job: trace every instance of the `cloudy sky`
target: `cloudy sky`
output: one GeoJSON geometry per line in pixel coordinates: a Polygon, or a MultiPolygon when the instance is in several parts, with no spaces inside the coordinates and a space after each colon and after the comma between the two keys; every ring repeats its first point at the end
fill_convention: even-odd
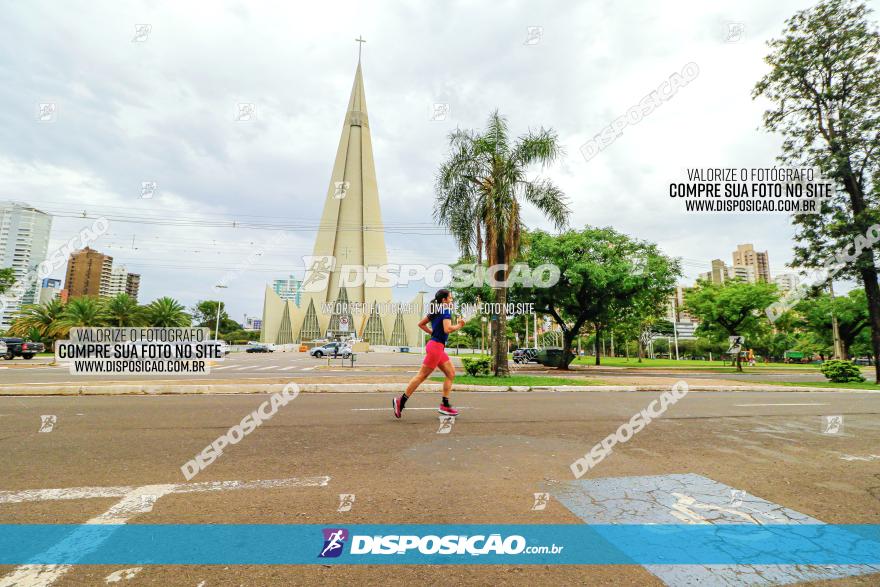
{"type": "MultiPolygon", "coordinates": [[[[457,255],[451,240],[432,224],[433,176],[446,151],[446,136],[454,127],[479,128],[496,107],[507,117],[515,134],[539,126],[555,128],[567,152],[563,162],[542,172],[556,180],[571,200],[573,226],[610,226],[634,236],[658,242],[666,253],[683,258],[687,284],[716,257],[728,262],[737,243],[750,242],[769,252],[772,272],[782,272],[791,258],[793,229],[785,215],[692,215],[668,197],[668,183],[683,178],[688,167],[767,167],[774,164],[780,139],[759,129],[765,102],[751,100],[751,89],[764,72],[765,42],[781,32],[785,18],[813,3],[804,1],[554,2],[403,2],[301,3],[223,2],[47,2],[4,1],[0,23],[0,200],[27,201],[56,215],[50,248],[59,246],[101,213],[111,219],[111,231],[92,246],[142,275],[141,302],[168,294],[188,305],[214,296],[212,286],[225,277],[230,287],[223,293],[233,319],[261,314],[264,283],[297,271],[311,250],[333,161],[357,59],[357,35],[365,37],[363,67],[389,260],[400,263],[453,262],[457,255]],[[589,162],[578,149],[590,138],[691,61],[699,66],[699,75],[589,162]],[[234,120],[238,103],[255,104],[256,121],[234,120]],[[155,181],[159,189],[151,199],[140,198],[144,181],[155,181]],[[449,104],[446,120],[432,120],[433,104],[449,104]],[[228,271],[260,251],[256,262],[229,278],[228,271]],[[39,121],[40,103],[56,105],[49,121],[39,121]]],[[[534,210],[525,210],[527,226],[550,228],[534,210]]]]}

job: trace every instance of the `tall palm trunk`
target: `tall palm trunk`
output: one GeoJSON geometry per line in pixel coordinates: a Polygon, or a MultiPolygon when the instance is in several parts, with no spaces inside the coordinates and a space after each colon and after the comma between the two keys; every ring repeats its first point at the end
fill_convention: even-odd
{"type": "Polygon", "coordinates": [[[495,376],[502,377],[509,376],[509,367],[507,354],[506,333],[506,312],[503,310],[506,304],[507,294],[506,287],[497,287],[495,290],[495,301],[500,306],[501,310],[492,322],[493,326],[492,334],[493,356],[492,362],[495,376]]]}

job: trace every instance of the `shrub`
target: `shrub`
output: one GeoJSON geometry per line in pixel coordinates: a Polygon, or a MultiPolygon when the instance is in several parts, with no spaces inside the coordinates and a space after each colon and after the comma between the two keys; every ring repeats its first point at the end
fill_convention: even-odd
{"type": "Polygon", "coordinates": [[[467,373],[472,376],[487,375],[489,374],[491,365],[491,358],[487,356],[483,356],[479,357],[463,357],[462,362],[467,373]]]}
{"type": "Polygon", "coordinates": [[[859,367],[850,361],[838,360],[828,360],[820,368],[821,372],[832,382],[838,383],[857,382],[862,382],[866,380],[861,374],[859,367]]]}

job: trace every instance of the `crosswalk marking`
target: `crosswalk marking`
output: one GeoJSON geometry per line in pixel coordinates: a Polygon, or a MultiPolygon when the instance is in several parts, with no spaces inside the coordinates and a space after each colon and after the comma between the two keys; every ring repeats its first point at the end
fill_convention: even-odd
{"type": "MultiPolygon", "coordinates": [[[[151,512],[156,501],[163,496],[174,493],[213,492],[217,491],[287,487],[326,487],[330,479],[329,475],[313,477],[244,481],[219,481],[198,483],[105,487],[85,487],[61,489],[46,489],[0,492],[0,503],[15,503],[51,500],[121,497],[119,501],[104,513],[85,522],[85,525],[123,525],[137,515],[151,512]]],[[[74,567],[69,564],[27,564],[18,566],[0,579],[0,587],[47,587],[53,584],[74,567]]],[[[107,536],[97,538],[81,526],[70,535],[43,553],[44,558],[70,558],[71,554],[88,554],[100,546],[107,536]]]]}

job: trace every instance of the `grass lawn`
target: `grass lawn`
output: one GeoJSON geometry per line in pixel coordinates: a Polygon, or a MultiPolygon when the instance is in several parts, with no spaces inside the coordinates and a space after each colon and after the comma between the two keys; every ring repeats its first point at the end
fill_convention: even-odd
{"type": "Polygon", "coordinates": [[[818,388],[837,388],[862,389],[880,391],[880,385],[868,382],[836,383],[828,381],[814,382],[804,382],[800,383],[792,382],[777,382],[769,381],[761,383],[772,385],[795,386],[802,386],[818,388]]]}
{"type": "MultiPolygon", "coordinates": [[[[736,368],[730,365],[730,361],[687,360],[657,359],[644,359],[640,364],[636,358],[627,359],[622,357],[600,357],[601,366],[636,368],[668,368],[701,370],[710,370],[714,372],[731,373],[736,372],[736,368]]],[[[752,372],[762,370],[776,370],[774,369],[817,371],[819,366],[813,365],[774,363],[758,363],[753,367],[749,367],[744,361],[743,366],[744,372],[752,372]]],[[[596,358],[587,356],[576,358],[573,364],[586,365],[594,365],[596,358]]]]}
{"type": "MultiPolygon", "coordinates": [[[[455,384],[476,385],[505,386],[545,386],[574,385],[579,386],[602,385],[603,383],[598,381],[576,378],[550,377],[529,375],[516,375],[508,377],[481,376],[477,377],[457,374],[455,380],[455,384]]],[[[444,377],[431,377],[431,381],[443,381],[444,377]]]]}

